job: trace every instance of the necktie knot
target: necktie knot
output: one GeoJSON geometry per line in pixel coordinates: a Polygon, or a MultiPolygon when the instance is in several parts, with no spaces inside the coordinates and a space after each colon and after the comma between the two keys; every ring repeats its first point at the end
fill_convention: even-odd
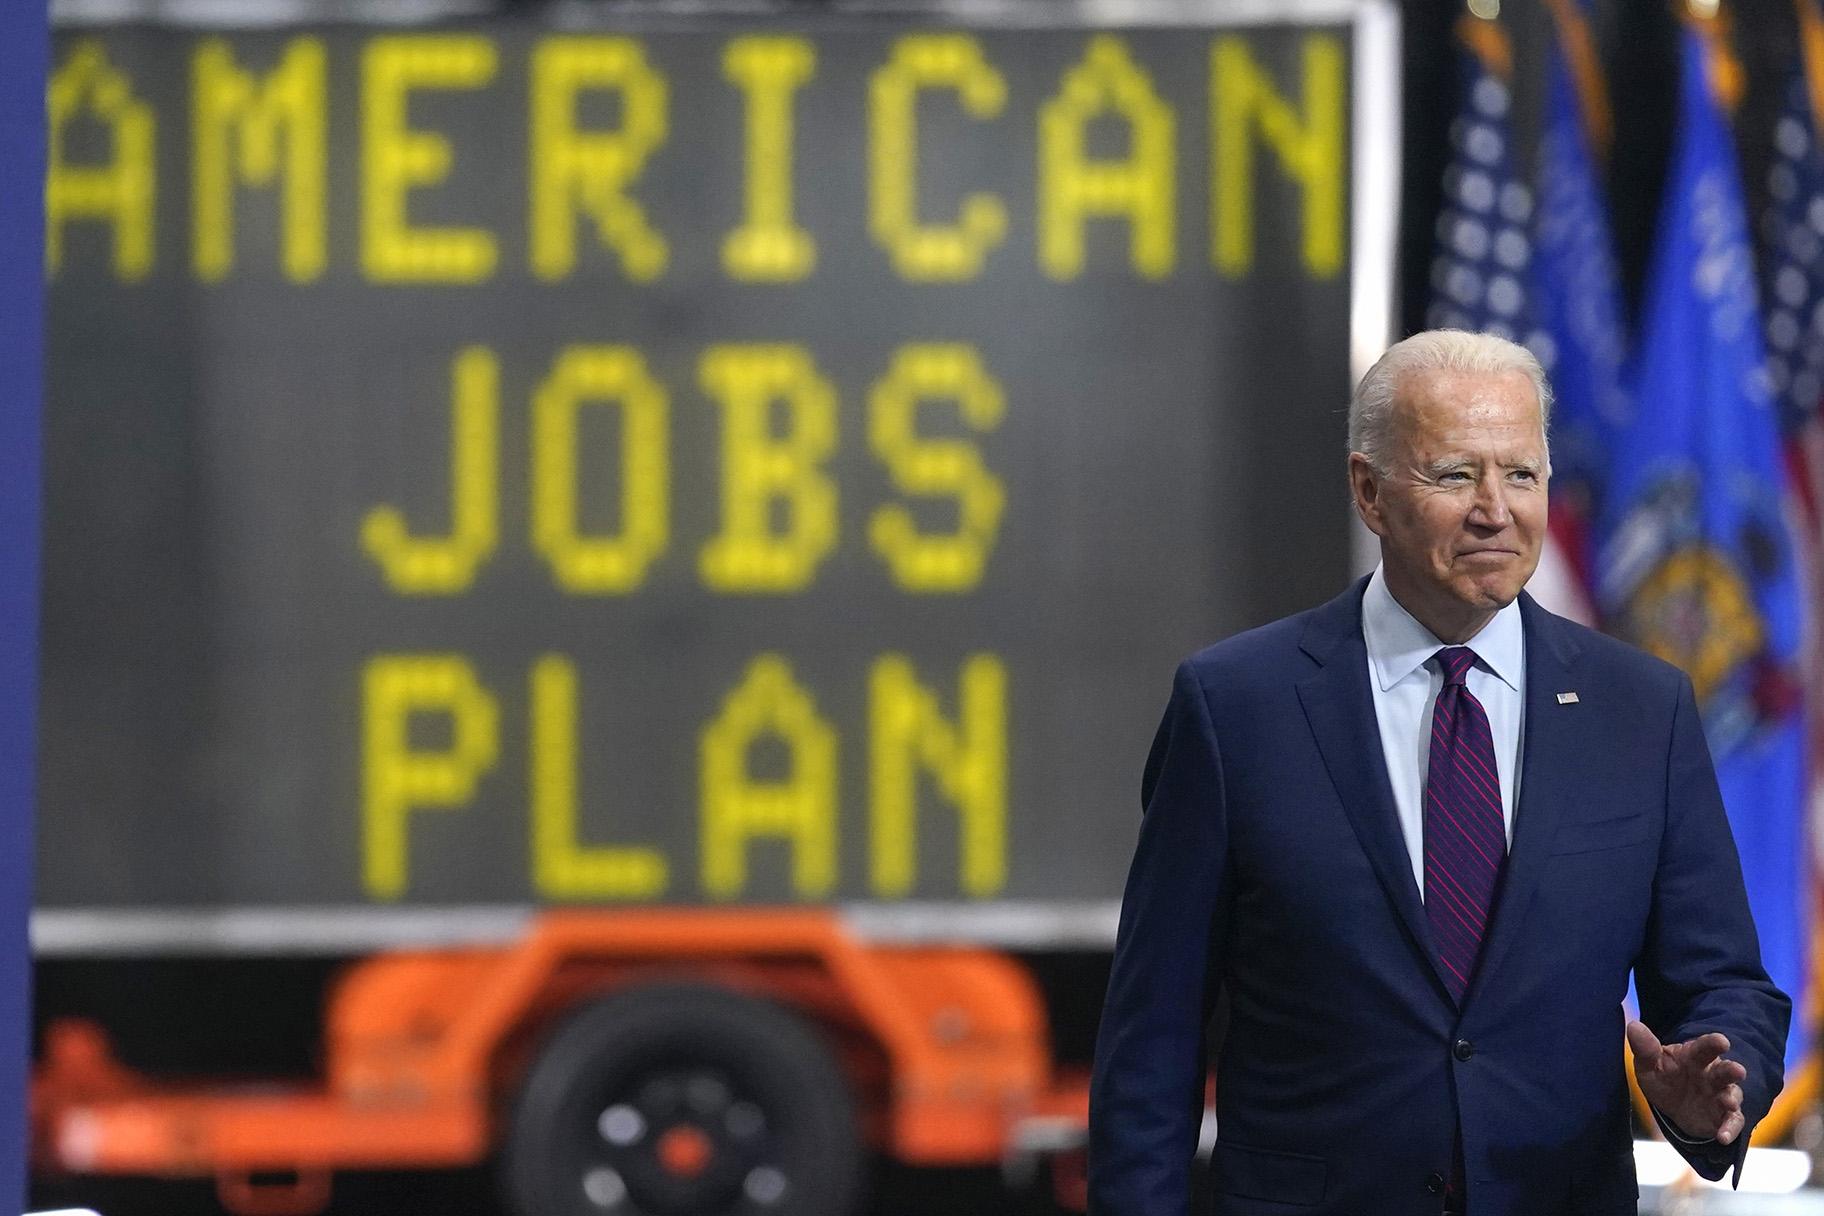
{"type": "Polygon", "coordinates": [[[1446,686],[1465,686],[1467,674],[1477,657],[1474,651],[1468,647],[1459,646],[1441,649],[1436,655],[1445,677],[1446,686]]]}

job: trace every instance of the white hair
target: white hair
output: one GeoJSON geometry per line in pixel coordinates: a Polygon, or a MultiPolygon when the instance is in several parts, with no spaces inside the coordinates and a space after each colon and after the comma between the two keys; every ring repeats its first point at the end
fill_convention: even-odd
{"type": "Polygon", "coordinates": [[[1411,374],[1442,371],[1464,374],[1495,375],[1518,371],[1531,381],[1539,407],[1542,442],[1548,434],[1552,392],[1539,360],[1525,347],[1494,335],[1451,329],[1421,331],[1391,346],[1365,374],[1350,400],[1348,420],[1349,451],[1363,454],[1379,475],[1388,476],[1391,470],[1390,457],[1393,435],[1394,400],[1402,382],[1411,374]]]}

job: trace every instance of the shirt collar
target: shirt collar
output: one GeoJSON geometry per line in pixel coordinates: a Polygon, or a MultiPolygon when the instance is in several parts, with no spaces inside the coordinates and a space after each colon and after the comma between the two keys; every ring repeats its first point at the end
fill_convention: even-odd
{"type": "MultiPolygon", "coordinates": [[[[1381,691],[1387,691],[1411,674],[1445,646],[1397,601],[1386,585],[1382,567],[1377,565],[1362,600],[1362,625],[1365,645],[1381,691]]],[[[1474,650],[1480,663],[1517,692],[1523,672],[1523,626],[1517,598],[1502,609],[1466,644],[1474,650]]]]}

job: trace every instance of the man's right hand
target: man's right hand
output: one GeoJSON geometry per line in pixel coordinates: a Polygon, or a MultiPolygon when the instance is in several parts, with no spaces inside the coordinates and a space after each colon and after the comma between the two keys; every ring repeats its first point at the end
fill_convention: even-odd
{"type": "Polygon", "coordinates": [[[1730,1145],[1744,1130],[1742,1081],[1746,1079],[1746,1067],[1721,1055],[1731,1047],[1727,1036],[1714,1031],[1683,1043],[1663,1044],[1643,1022],[1631,1020],[1624,1031],[1634,1056],[1636,1078],[1645,1097],[1655,1110],[1681,1133],[1693,1139],[1712,1137],[1721,1145],[1730,1145]]]}

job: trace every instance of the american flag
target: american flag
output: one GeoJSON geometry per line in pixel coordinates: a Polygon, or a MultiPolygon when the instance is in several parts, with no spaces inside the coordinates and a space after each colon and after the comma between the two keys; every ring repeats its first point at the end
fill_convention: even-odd
{"type": "Polygon", "coordinates": [[[1769,203],[1760,221],[1769,379],[1777,404],[1807,528],[1815,538],[1819,517],[1819,460],[1820,404],[1824,397],[1824,151],[1819,148],[1808,83],[1802,69],[1796,63],[1788,81],[1786,100],[1776,124],[1768,183],[1769,203]]]}
{"type": "MultiPolygon", "coordinates": [[[[1466,15],[1457,22],[1459,105],[1449,131],[1450,158],[1443,176],[1443,199],[1436,222],[1426,322],[1430,328],[1452,328],[1490,333],[1526,345],[1551,375],[1557,350],[1549,333],[1541,327],[1529,296],[1533,254],[1534,193],[1516,170],[1512,121],[1511,50],[1504,31],[1496,22],[1466,15]]],[[[1594,617],[1563,532],[1563,516],[1556,518],[1529,591],[1548,609],[1587,623],[1594,617]]]]}
{"type": "Polygon", "coordinates": [[[1533,327],[1525,283],[1531,254],[1529,228],[1534,206],[1533,193],[1515,170],[1511,121],[1511,91],[1504,77],[1503,38],[1499,28],[1475,18],[1465,18],[1460,30],[1459,63],[1460,105],[1449,131],[1450,160],[1443,177],[1444,200],[1437,217],[1431,275],[1432,294],[1426,316],[1428,327],[1483,331],[1536,347],[1543,337],[1533,327]]]}

